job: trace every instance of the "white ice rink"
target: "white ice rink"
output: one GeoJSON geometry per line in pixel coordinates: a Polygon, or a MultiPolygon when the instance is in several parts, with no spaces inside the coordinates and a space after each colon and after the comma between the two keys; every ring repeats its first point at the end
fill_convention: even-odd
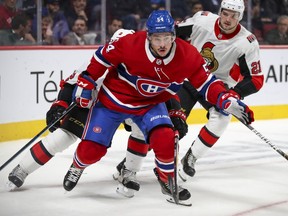
{"type": "MultiPolygon", "coordinates": [[[[167,202],[160,191],[160,187],[153,173],[153,152],[149,152],[142,170],[138,175],[141,186],[140,191],[132,198],[123,198],[115,192],[118,183],[111,178],[116,166],[125,155],[126,143],[129,133],[123,130],[118,130],[114,138],[112,147],[101,161],[87,168],[84,172],[77,186],[70,192],[64,192],[62,185],[63,178],[72,161],[72,155],[76,147],[76,143],[64,152],[58,154],[47,164],[27,177],[26,181],[19,191],[7,192],[4,187],[8,174],[21,158],[23,153],[14,160],[0,172],[0,216],[112,216],[116,215],[131,216],[150,216],[155,215],[176,216],[283,216],[288,215],[288,161],[279,154],[270,146],[239,122],[232,122],[223,136],[210,152],[203,158],[197,161],[195,177],[182,185],[190,190],[191,194],[192,207],[179,206],[167,202]]],[[[280,120],[256,121],[252,125],[275,145],[288,154],[288,118],[280,120]]],[[[5,162],[30,140],[19,140],[10,142],[0,143],[0,166],[5,162]]],[[[180,143],[180,157],[181,159],[200,129],[201,125],[190,125],[188,135],[180,143]]]]}

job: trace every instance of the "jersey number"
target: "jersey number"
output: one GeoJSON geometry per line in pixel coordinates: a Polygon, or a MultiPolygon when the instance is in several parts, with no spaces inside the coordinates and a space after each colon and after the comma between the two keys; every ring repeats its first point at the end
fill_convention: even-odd
{"type": "Polygon", "coordinates": [[[261,65],[260,66],[260,61],[256,62],[253,62],[251,65],[252,69],[251,70],[252,74],[257,74],[262,72],[261,65]]]}

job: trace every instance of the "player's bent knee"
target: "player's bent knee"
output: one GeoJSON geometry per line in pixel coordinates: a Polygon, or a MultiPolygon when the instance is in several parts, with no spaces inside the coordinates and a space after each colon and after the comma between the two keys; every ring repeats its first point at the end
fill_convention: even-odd
{"type": "Polygon", "coordinates": [[[92,141],[87,140],[83,140],[78,146],[76,154],[77,154],[78,160],[82,161],[80,162],[87,165],[95,163],[101,159],[106,153],[107,151],[107,147],[105,146],[92,141]]]}
{"type": "Polygon", "coordinates": [[[53,132],[47,135],[42,141],[43,145],[46,149],[51,155],[55,155],[56,153],[61,152],[66,149],[77,141],[77,137],[73,134],[67,131],[60,128],[59,128],[53,132]]]}
{"type": "Polygon", "coordinates": [[[150,136],[149,140],[150,142],[150,146],[153,150],[158,159],[169,160],[174,157],[174,141],[175,133],[172,128],[168,127],[157,127],[150,132],[150,136]]]}
{"type": "Polygon", "coordinates": [[[222,135],[228,126],[231,120],[232,116],[230,115],[226,116],[222,114],[221,113],[216,111],[214,107],[209,110],[209,120],[207,124],[206,125],[207,129],[214,134],[219,137],[222,135]]]}

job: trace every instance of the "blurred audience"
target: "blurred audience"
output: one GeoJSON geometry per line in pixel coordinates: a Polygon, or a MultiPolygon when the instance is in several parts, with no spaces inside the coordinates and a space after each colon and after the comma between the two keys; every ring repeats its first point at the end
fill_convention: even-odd
{"type": "MultiPolygon", "coordinates": [[[[43,36],[43,44],[73,44],[78,41],[81,44],[99,44],[103,42],[101,39],[101,0],[43,0],[42,16],[51,18],[46,18],[42,25],[42,29],[48,19],[52,18],[52,22],[47,27],[43,36]],[[84,28],[79,26],[75,29],[75,23],[79,22],[78,17],[82,17],[85,21],[85,31],[84,35],[86,39],[84,40],[81,35],[84,28]],[[72,41],[72,34],[77,40],[72,41]],[[85,41],[89,37],[90,42],[85,41]],[[80,35],[78,38],[74,35],[80,35]]],[[[115,31],[112,29],[126,28],[136,31],[145,29],[145,22],[152,10],[157,10],[166,9],[166,0],[106,0],[106,17],[107,27],[106,32],[107,36],[106,41],[110,40],[111,36],[115,31]]],[[[251,19],[251,30],[257,38],[260,44],[287,44],[286,39],[287,33],[282,33],[285,27],[282,23],[286,20],[279,22],[278,18],[287,16],[288,12],[288,0],[252,0],[251,19]],[[274,39],[278,35],[280,39],[274,39]]],[[[25,39],[30,37],[32,42],[36,36],[36,20],[37,22],[36,12],[37,0],[2,0],[0,7],[0,29],[11,29],[11,22],[13,17],[19,13],[23,13],[34,19],[32,26],[32,36],[27,33],[25,39]],[[20,7],[21,11],[16,8],[20,7]]],[[[177,23],[193,15],[200,10],[206,10],[217,14],[222,0],[170,0],[171,14],[177,23]]],[[[241,24],[248,28],[247,16],[248,0],[244,0],[246,8],[241,24]]]]}
{"type": "Polygon", "coordinates": [[[12,20],[16,15],[20,13],[20,12],[16,7],[17,0],[3,0],[1,5],[0,6],[0,29],[11,29],[12,20]]]}
{"type": "Polygon", "coordinates": [[[53,37],[53,32],[52,28],[53,24],[53,20],[51,16],[47,15],[48,16],[42,16],[42,21],[41,25],[42,33],[42,39],[41,44],[44,45],[48,45],[59,44],[54,41],[56,41],[53,37]]]}
{"type": "Polygon", "coordinates": [[[11,28],[9,29],[4,29],[0,30],[0,45],[2,46],[23,45],[31,45],[36,43],[35,39],[33,37],[32,38],[30,33],[31,29],[31,20],[28,19],[30,18],[26,16],[21,14],[18,14],[12,18],[11,24],[11,28]]]}
{"type": "Polygon", "coordinates": [[[71,30],[73,26],[76,19],[80,16],[84,18],[87,23],[88,21],[87,10],[87,0],[67,0],[65,3],[69,5],[64,6],[65,10],[64,14],[68,22],[69,28],[71,30]]]}
{"type": "Polygon", "coordinates": [[[96,35],[95,33],[93,34],[87,32],[87,23],[85,18],[80,16],[74,21],[74,24],[72,28],[72,31],[67,34],[63,39],[62,41],[62,45],[91,45],[95,44],[95,39],[96,35]]]}
{"type": "Polygon", "coordinates": [[[200,1],[202,4],[205,11],[209,11],[213,13],[218,14],[218,13],[221,3],[222,0],[200,0],[200,1]]]}
{"type": "MultiPolygon", "coordinates": [[[[110,23],[109,22],[107,27],[106,34],[106,42],[109,42],[111,38],[116,31],[121,28],[123,28],[123,21],[119,18],[113,18],[110,23]]],[[[100,34],[97,34],[96,40],[96,44],[101,44],[101,32],[98,33],[100,34]]]]}
{"type": "Polygon", "coordinates": [[[265,40],[268,44],[275,45],[288,45],[288,17],[287,15],[283,15],[277,18],[277,28],[275,29],[270,30],[265,36],[265,40]]]}
{"type": "Polygon", "coordinates": [[[21,11],[25,13],[26,15],[32,19],[33,19],[37,12],[37,0],[25,0],[21,1],[17,1],[21,6],[21,11]]]}
{"type": "Polygon", "coordinates": [[[54,44],[61,44],[61,42],[64,36],[68,34],[70,31],[67,20],[63,12],[60,7],[60,1],[58,0],[46,0],[46,4],[44,8],[43,9],[42,14],[47,16],[49,15],[53,20],[52,30],[53,32],[53,37],[55,41],[54,44]]]}
{"type": "Polygon", "coordinates": [[[115,17],[119,17],[123,22],[123,28],[135,30],[136,31],[142,28],[142,20],[148,19],[147,18],[151,11],[150,4],[150,0],[143,1],[137,0],[108,0],[106,1],[107,7],[107,22],[109,22],[115,17]]]}
{"type": "Polygon", "coordinates": [[[185,19],[189,17],[191,17],[196,13],[199,11],[203,11],[204,9],[203,5],[200,1],[197,1],[193,2],[190,6],[189,4],[189,9],[188,13],[185,18],[185,19]]]}

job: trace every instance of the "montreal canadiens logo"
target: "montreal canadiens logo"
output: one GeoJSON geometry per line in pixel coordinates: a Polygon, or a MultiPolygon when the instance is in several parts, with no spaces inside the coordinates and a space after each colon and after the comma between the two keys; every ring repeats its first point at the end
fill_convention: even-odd
{"type": "Polygon", "coordinates": [[[93,132],[96,133],[101,133],[102,132],[102,128],[97,126],[93,127],[93,132]]]}
{"type": "Polygon", "coordinates": [[[153,81],[145,79],[138,79],[136,83],[137,88],[140,94],[147,97],[152,97],[157,95],[161,93],[170,86],[170,83],[163,83],[155,81],[153,81]]]}

